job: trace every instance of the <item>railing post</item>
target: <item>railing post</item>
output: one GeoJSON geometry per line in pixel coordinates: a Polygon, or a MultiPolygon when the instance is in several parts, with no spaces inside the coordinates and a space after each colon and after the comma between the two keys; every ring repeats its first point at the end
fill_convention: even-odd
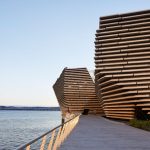
{"type": "Polygon", "coordinates": [[[52,135],[48,146],[48,150],[52,150],[53,140],[54,142],[55,132],[56,132],[55,129],[52,133],[52,135]]]}
{"type": "Polygon", "coordinates": [[[60,135],[58,143],[58,147],[60,147],[61,143],[63,142],[63,138],[65,130],[65,127],[67,126],[63,125],[60,135]]]}
{"type": "Polygon", "coordinates": [[[65,137],[66,123],[65,125],[64,123],[63,128],[61,135],[61,143],[64,141],[65,137]]]}
{"type": "Polygon", "coordinates": [[[66,139],[68,130],[69,130],[69,126],[67,125],[70,123],[66,123],[65,125],[65,129],[63,139],[63,141],[66,139]]]}
{"type": "Polygon", "coordinates": [[[59,138],[61,131],[62,127],[60,127],[58,133],[57,134],[57,138],[56,136],[55,142],[53,148],[53,150],[57,150],[57,147],[59,138]]]}
{"type": "Polygon", "coordinates": [[[26,150],[30,150],[30,146],[29,144],[26,148],[26,150]]]}
{"type": "Polygon", "coordinates": [[[46,141],[46,134],[42,139],[42,143],[40,149],[40,150],[44,150],[44,148],[46,141]]]}

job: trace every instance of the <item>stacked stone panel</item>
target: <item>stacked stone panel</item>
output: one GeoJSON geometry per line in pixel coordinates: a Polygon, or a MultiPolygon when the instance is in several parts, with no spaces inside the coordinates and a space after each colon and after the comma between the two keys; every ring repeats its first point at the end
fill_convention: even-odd
{"type": "Polygon", "coordinates": [[[65,68],[58,79],[57,80],[53,87],[58,101],[62,111],[64,115],[67,113],[75,114],[76,113],[82,113],[85,109],[89,109],[89,113],[102,113],[102,109],[100,105],[97,97],[95,91],[95,86],[91,77],[89,73],[86,68],[77,68],[71,69],[65,68]]]}
{"type": "Polygon", "coordinates": [[[144,11],[129,13],[118,15],[105,16],[100,18],[100,24],[99,28],[96,32],[95,49],[95,78],[96,92],[99,98],[105,114],[106,116],[111,118],[130,119],[134,118],[136,114],[136,110],[140,109],[150,115],[150,10],[144,11]]]}

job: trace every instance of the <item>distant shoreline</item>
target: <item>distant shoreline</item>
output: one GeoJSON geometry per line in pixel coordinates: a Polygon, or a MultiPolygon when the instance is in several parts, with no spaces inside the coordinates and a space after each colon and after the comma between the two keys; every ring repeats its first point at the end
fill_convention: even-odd
{"type": "Polygon", "coordinates": [[[35,111],[60,111],[60,108],[58,107],[30,107],[22,106],[24,107],[20,106],[21,107],[17,106],[0,106],[0,110],[21,110],[32,111],[30,110],[35,111]]]}

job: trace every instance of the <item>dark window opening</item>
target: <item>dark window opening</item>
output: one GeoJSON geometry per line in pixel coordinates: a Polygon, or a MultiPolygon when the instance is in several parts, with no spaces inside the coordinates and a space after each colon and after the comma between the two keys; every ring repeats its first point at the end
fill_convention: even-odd
{"type": "Polygon", "coordinates": [[[84,109],[84,110],[82,114],[84,115],[88,115],[89,111],[89,109],[84,109]]]}
{"type": "Polygon", "coordinates": [[[148,111],[142,110],[142,108],[140,107],[136,107],[135,110],[135,118],[139,120],[150,120],[150,114],[149,116],[148,111]]]}

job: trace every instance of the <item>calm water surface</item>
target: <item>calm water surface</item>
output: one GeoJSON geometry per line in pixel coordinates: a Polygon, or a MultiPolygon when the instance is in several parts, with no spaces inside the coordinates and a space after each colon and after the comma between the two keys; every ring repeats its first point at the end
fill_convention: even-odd
{"type": "Polygon", "coordinates": [[[20,146],[21,145],[23,145],[28,142],[48,131],[61,123],[61,116],[60,111],[15,111],[7,110],[9,111],[2,110],[4,111],[0,111],[0,150],[14,150],[20,146]]]}

